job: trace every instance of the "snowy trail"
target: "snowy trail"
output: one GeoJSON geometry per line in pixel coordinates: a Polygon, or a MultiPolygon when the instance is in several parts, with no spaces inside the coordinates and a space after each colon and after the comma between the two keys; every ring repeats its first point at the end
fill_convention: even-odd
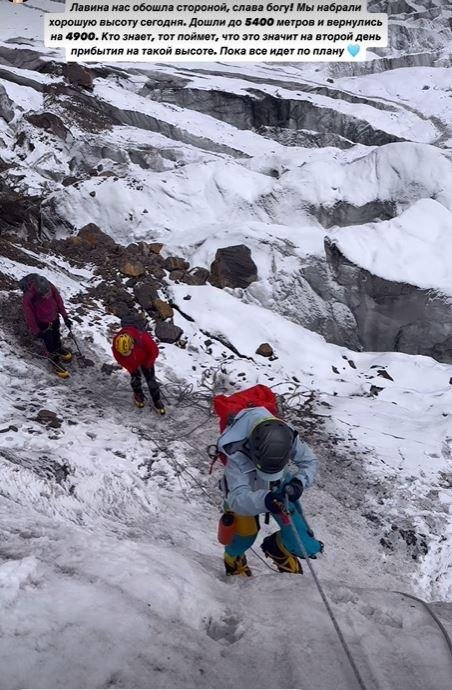
{"type": "MultiPolygon", "coordinates": [[[[93,368],[81,369],[75,362],[69,387],[45,374],[31,391],[13,391],[14,403],[37,409],[39,400],[53,399],[52,409],[64,408],[64,419],[77,417],[77,424],[35,435],[15,447],[13,431],[4,436],[10,453],[17,453],[19,464],[2,462],[1,519],[4,535],[0,551],[0,598],[3,605],[0,665],[8,670],[0,683],[1,690],[14,690],[21,687],[301,687],[305,690],[347,690],[354,687],[353,675],[309,574],[299,579],[282,576],[268,570],[253,554],[249,557],[255,576],[249,581],[227,581],[222,573],[220,550],[214,539],[217,513],[212,503],[180,468],[186,466],[214,497],[214,479],[207,481],[197,472],[207,464],[191,445],[167,443],[167,456],[150,463],[151,438],[167,427],[169,439],[200,424],[206,415],[184,409],[171,409],[165,421],[131,409],[127,379],[120,374],[96,379],[100,359],[93,368]],[[49,465],[66,460],[74,472],[60,483],[42,473],[44,447],[49,465]],[[147,461],[145,482],[137,467],[147,461]]],[[[315,563],[369,689],[403,688],[446,690],[450,685],[451,662],[439,631],[424,610],[396,595],[346,585],[349,575],[359,570],[355,561],[368,558],[362,580],[372,586],[371,553],[364,553],[365,530],[335,529],[332,525],[326,556],[315,563]],[[413,663],[427,649],[430,660],[413,663]],[[357,554],[346,556],[354,537],[357,554]],[[383,669],[378,657],[387,659],[383,669]]],[[[320,530],[346,510],[321,489],[306,500],[320,530]]],[[[200,445],[214,432],[214,421],[197,430],[194,440],[200,445]]],[[[390,588],[401,582],[383,568],[378,577],[390,588]]],[[[32,363],[25,365],[24,377],[37,370],[32,363]]]]}

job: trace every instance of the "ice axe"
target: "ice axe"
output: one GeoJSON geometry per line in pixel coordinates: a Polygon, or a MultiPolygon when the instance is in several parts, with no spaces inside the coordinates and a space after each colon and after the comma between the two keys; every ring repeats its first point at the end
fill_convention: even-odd
{"type": "Polygon", "coordinates": [[[80,348],[78,341],[73,332],[71,327],[68,327],[69,332],[69,336],[73,341],[75,345],[78,355],[79,358],[83,365],[84,366],[88,367],[89,366],[93,366],[94,364],[92,361],[85,357],[80,348]]]}

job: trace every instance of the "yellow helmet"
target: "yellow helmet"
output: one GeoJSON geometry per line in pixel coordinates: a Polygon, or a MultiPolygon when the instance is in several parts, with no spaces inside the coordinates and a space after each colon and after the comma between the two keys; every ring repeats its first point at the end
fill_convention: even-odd
{"type": "Polygon", "coordinates": [[[127,333],[123,333],[118,335],[115,339],[115,348],[120,355],[125,356],[129,356],[133,349],[134,345],[134,341],[132,337],[127,333]]]}

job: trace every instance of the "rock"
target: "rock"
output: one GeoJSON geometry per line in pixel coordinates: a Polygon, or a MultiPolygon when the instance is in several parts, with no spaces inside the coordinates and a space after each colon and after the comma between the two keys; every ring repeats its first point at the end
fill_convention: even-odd
{"type": "Polygon", "coordinates": [[[12,101],[10,100],[5,88],[0,83],[0,117],[4,119],[8,123],[12,121],[14,117],[14,111],[12,105],[12,101]]]}
{"type": "Polygon", "coordinates": [[[385,369],[378,369],[377,371],[377,375],[388,380],[393,381],[395,381],[385,369]]]}
{"type": "Polygon", "coordinates": [[[93,80],[92,71],[86,67],[74,62],[69,62],[64,64],[62,69],[63,75],[69,82],[80,87],[91,91],[93,88],[93,80]]]}
{"type": "Polygon", "coordinates": [[[122,274],[131,277],[139,277],[145,273],[145,268],[142,262],[124,257],[119,264],[119,269],[122,274]]]}
{"type": "Polygon", "coordinates": [[[251,257],[251,251],[247,246],[242,244],[218,249],[210,271],[210,283],[217,287],[244,288],[248,287],[251,283],[257,280],[257,267],[251,257]]]}
{"type": "Polygon", "coordinates": [[[377,396],[384,388],[373,385],[371,385],[370,390],[370,394],[373,396],[377,396]]]}
{"type": "Polygon", "coordinates": [[[173,317],[174,313],[173,309],[169,303],[159,298],[153,300],[153,306],[161,318],[165,320],[173,317]]]}
{"type": "Polygon", "coordinates": [[[94,223],[89,223],[80,229],[76,237],[71,240],[77,244],[82,244],[89,249],[95,249],[99,247],[106,249],[116,247],[116,242],[109,235],[104,232],[94,223]]]}
{"type": "Polygon", "coordinates": [[[164,267],[170,272],[176,271],[176,270],[180,271],[184,271],[189,268],[189,264],[184,258],[174,256],[170,256],[165,259],[164,267]]]}
{"type": "Polygon", "coordinates": [[[101,367],[101,372],[109,376],[115,371],[122,369],[119,365],[115,365],[111,364],[103,363],[101,367]]]}
{"type": "Polygon", "coordinates": [[[92,197],[95,197],[96,196],[96,192],[94,190],[90,192],[89,191],[89,195],[92,197]]]}
{"type": "Polygon", "coordinates": [[[155,266],[151,268],[150,267],[149,271],[154,278],[159,281],[161,281],[165,276],[166,275],[164,269],[161,268],[157,266],[155,266]]]}
{"type": "Polygon", "coordinates": [[[205,285],[209,277],[209,272],[206,268],[200,267],[194,267],[188,272],[183,275],[181,279],[184,283],[191,285],[205,285]]]}
{"type": "Polygon", "coordinates": [[[155,329],[155,334],[158,339],[162,342],[169,343],[173,343],[177,342],[183,333],[183,330],[179,327],[169,322],[158,322],[155,329]]]}
{"type": "Polygon", "coordinates": [[[131,308],[133,308],[134,300],[133,296],[124,288],[118,285],[101,284],[100,288],[97,292],[96,297],[103,300],[104,303],[108,312],[113,314],[121,318],[126,313],[130,312],[131,308]]]}
{"type": "Polygon", "coordinates": [[[175,270],[170,272],[169,276],[170,280],[175,281],[173,282],[178,282],[183,280],[185,273],[184,271],[180,270],[175,270]]]}
{"type": "Polygon", "coordinates": [[[65,187],[70,186],[76,183],[82,181],[78,178],[73,176],[66,176],[62,181],[62,185],[65,187]]]}
{"type": "Polygon", "coordinates": [[[45,112],[41,113],[31,113],[24,118],[34,126],[42,129],[65,141],[70,133],[69,129],[67,129],[60,117],[50,112],[45,112]]]}
{"type": "Polygon", "coordinates": [[[45,409],[41,409],[36,416],[35,420],[41,424],[51,428],[60,428],[62,424],[62,420],[58,418],[57,414],[50,410],[45,409]]]}
{"type": "Polygon", "coordinates": [[[148,281],[144,282],[141,282],[135,285],[133,289],[136,300],[140,305],[145,311],[153,309],[154,301],[158,299],[158,290],[159,286],[155,283],[148,281]]]}
{"type": "Polygon", "coordinates": [[[0,206],[1,230],[1,235],[9,233],[30,239],[39,238],[41,218],[41,206],[42,200],[38,197],[28,197],[18,193],[8,187],[2,180],[0,175],[0,206]]]}
{"type": "Polygon", "coordinates": [[[264,357],[272,357],[274,353],[272,346],[268,343],[263,343],[256,349],[256,354],[260,355],[264,357]]]}
{"type": "Polygon", "coordinates": [[[153,253],[156,254],[160,254],[162,247],[163,249],[163,244],[161,243],[156,242],[154,243],[148,243],[149,250],[153,253]]]}

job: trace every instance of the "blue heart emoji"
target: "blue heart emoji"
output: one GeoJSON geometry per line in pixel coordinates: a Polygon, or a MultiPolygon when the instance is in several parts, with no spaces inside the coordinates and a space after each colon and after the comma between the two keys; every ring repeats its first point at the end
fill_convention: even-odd
{"type": "Polygon", "coordinates": [[[352,57],[354,57],[358,54],[360,50],[360,46],[356,44],[349,44],[347,48],[352,57]]]}

